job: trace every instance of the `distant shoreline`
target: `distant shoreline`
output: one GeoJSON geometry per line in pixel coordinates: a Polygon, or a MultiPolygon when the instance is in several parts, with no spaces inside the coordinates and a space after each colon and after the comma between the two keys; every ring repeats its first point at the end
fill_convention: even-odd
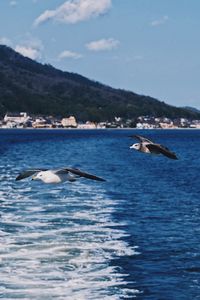
{"type": "Polygon", "coordinates": [[[38,131],[42,130],[57,131],[59,130],[64,131],[71,130],[75,131],[77,130],[84,131],[88,130],[92,131],[107,130],[136,130],[140,131],[145,130],[149,131],[152,130],[159,130],[163,131],[168,130],[172,131],[173,130],[200,130],[200,128],[164,128],[146,128],[142,129],[138,128],[133,128],[129,127],[131,128],[0,128],[0,130],[4,131],[5,130],[33,130],[38,131]]]}

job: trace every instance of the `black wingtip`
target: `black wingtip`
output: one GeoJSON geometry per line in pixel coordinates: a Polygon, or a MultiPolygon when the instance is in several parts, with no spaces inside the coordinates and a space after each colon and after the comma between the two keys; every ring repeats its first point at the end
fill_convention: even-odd
{"type": "Polygon", "coordinates": [[[106,180],[103,178],[99,177],[93,175],[93,176],[89,178],[97,181],[105,182],[106,180]]]}
{"type": "Polygon", "coordinates": [[[178,160],[179,159],[176,154],[175,152],[171,152],[171,158],[175,160],[178,160]]]}
{"type": "Polygon", "coordinates": [[[106,180],[102,178],[99,178],[98,181],[106,182],[106,180]]]}
{"type": "Polygon", "coordinates": [[[174,160],[178,160],[180,159],[176,156],[174,156],[173,158],[174,160]]]}
{"type": "Polygon", "coordinates": [[[170,153],[168,156],[167,154],[168,158],[175,160],[178,160],[179,159],[176,155],[175,153],[170,153]]]}
{"type": "Polygon", "coordinates": [[[25,177],[24,178],[23,174],[19,174],[16,178],[15,181],[19,181],[24,179],[25,177]]]}

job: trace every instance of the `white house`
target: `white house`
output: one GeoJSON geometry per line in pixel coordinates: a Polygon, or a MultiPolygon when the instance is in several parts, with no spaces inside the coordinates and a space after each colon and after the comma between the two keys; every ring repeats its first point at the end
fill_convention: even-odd
{"type": "Polygon", "coordinates": [[[77,122],[74,116],[71,116],[67,118],[63,118],[61,121],[62,126],[65,127],[69,127],[76,128],[77,126],[77,122]]]}
{"type": "Polygon", "coordinates": [[[78,127],[80,129],[96,129],[97,127],[95,123],[93,122],[88,121],[84,124],[79,124],[78,127]]]}
{"type": "Polygon", "coordinates": [[[30,119],[30,115],[29,117],[26,112],[22,112],[18,113],[7,113],[4,117],[4,122],[8,123],[9,122],[17,124],[24,124],[30,119]]]}

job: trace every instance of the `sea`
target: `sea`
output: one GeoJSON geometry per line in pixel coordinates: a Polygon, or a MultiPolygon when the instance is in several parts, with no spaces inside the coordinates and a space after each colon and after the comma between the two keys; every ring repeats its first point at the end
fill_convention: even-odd
{"type": "Polygon", "coordinates": [[[200,131],[196,130],[96,130],[51,130],[1,129],[0,134],[0,299],[9,299],[109,300],[128,299],[156,300],[189,300],[200,299],[200,131]],[[51,185],[29,179],[15,181],[16,176],[23,170],[31,168],[57,168],[71,166],[104,178],[107,182],[100,182],[81,178],[75,182],[51,185]],[[164,145],[176,152],[179,160],[171,160],[166,157],[140,153],[129,148],[136,140],[129,136],[135,134],[139,134],[164,145]]]}

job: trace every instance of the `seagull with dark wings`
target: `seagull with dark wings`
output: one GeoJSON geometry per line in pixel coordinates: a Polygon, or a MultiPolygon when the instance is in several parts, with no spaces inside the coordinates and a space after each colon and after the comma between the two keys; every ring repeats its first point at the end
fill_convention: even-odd
{"type": "Polygon", "coordinates": [[[40,180],[45,183],[60,183],[68,181],[73,182],[77,180],[75,179],[82,177],[93,180],[100,181],[105,181],[105,179],[96,176],[82,171],[76,168],[64,167],[65,168],[55,169],[42,169],[44,168],[29,169],[20,173],[17,177],[16,180],[18,181],[32,176],[32,180],[40,180]]]}
{"type": "Polygon", "coordinates": [[[171,159],[178,159],[175,153],[171,151],[166,147],[160,144],[155,143],[152,141],[142,136],[138,135],[134,135],[130,137],[133,138],[135,138],[139,140],[139,143],[137,143],[133,144],[130,148],[145,153],[153,154],[157,154],[157,155],[161,154],[171,159]]]}

